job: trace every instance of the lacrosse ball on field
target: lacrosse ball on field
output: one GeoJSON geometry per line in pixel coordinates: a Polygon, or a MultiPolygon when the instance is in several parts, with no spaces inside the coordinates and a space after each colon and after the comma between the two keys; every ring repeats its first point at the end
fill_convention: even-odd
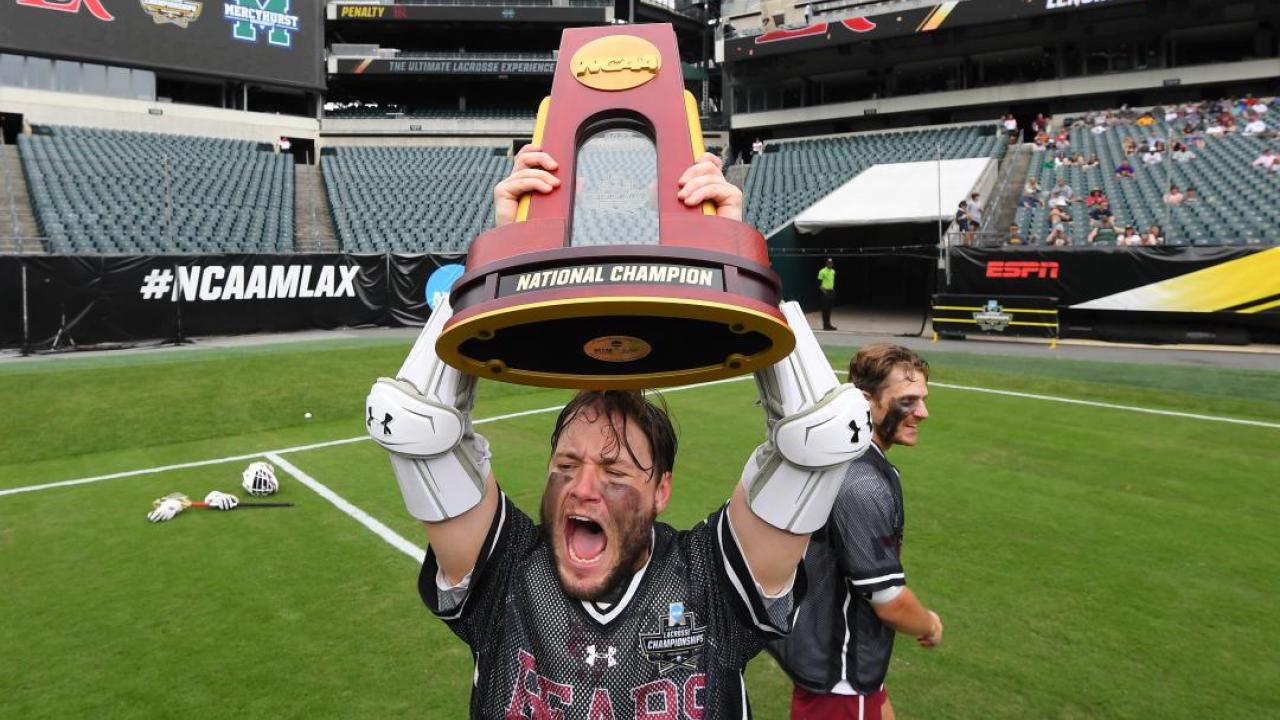
{"type": "Polygon", "coordinates": [[[305,420],[306,419],[311,419],[312,417],[312,413],[307,411],[304,415],[305,420]]]}
{"type": "Polygon", "coordinates": [[[270,463],[259,461],[250,464],[244,471],[242,475],[242,488],[252,496],[266,496],[274,494],[279,489],[279,484],[275,474],[274,468],[270,463]]]}

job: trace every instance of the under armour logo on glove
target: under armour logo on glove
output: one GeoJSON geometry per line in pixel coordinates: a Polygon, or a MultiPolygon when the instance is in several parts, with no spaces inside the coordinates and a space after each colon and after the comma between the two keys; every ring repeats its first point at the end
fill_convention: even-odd
{"type": "Polygon", "coordinates": [[[381,422],[382,427],[384,435],[390,435],[392,434],[389,426],[393,418],[390,413],[386,413],[384,418],[381,422]]]}
{"type": "Polygon", "coordinates": [[[611,668],[616,666],[618,662],[616,658],[616,647],[608,646],[607,652],[603,654],[597,653],[595,644],[587,647],[587,654],[585,661],[589,666],[594,667],[597,660],[603,659],[607,661],[607,666],[611,668]]]}

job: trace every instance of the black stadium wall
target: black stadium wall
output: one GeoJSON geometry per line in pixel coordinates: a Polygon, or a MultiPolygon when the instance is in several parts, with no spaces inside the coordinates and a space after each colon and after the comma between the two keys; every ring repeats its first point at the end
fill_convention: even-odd
{"type": "Polygon", "coordinates": [[[324,38],[323,3],[316,0],[225,0],[218,2],[182,0],[6,0],[0,3],[0,51],[28,55],[71,59],[116,65],[254,81],[274,85],[316,90],[325,87],[322,57],[324,38]]]}
{"type": "Polygon", "coordinates": [[[231,254],[219,255],[76,256],[0,256],[0,347],[48,348],[61,333],[60,344],[92,345],[178,339],[182,337],[277,332],[344,327],[420,325],[428,314],[424,291],[429,277],[439,266],[461,262],[458,256],[319,254],[231,254]]]}

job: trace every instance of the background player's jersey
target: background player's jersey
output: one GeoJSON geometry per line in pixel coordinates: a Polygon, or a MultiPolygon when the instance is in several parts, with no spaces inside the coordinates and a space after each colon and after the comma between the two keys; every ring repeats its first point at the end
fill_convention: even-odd
{"type": "Polygon", "coordinates": [[[476,664],[470,711],[473,718],[524,718],[580,720],[707,718],[741,718],[750,716],[741,671],[767,640],[783,635],[793,616],[792,598],[803,593],[803,572],[798,573],[792,595],[769,603],[757,592],[723,508],[692,530],[678,532],[664,524],[655,524],[652,555],[646,567],[635,575],[616,604],[605,605],[571,599],[561,590],[551,548],[533,522],[504,496],[463,601],[454,608],[436,591],[436,555],[429,551],[418,582],[422,599],[472,649],[476,664]]]}
{"type": "Polygon", "coordinates": [[[795,683],[813,692],[830,693],[844,680],[857,694],[874,694],[885,680],[896,634],[879,620],[867,598],[874,592],[907,583],[900,559],[904,523],[902,493],[898,473],[876,446],[850,465],[838,494],[828,525],[813,535],[803,563],[809,588],[790,635],[769,645],[769,649],[795,683]]]}

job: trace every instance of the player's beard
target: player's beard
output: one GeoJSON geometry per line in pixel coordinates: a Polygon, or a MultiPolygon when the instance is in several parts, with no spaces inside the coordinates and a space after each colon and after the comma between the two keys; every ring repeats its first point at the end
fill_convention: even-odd
{"type": "Polygon", "coordinates": [[[602,581],[587,587],[571,585],[560,568],[564,560],[561,555],[565,550],[562,546],[565,519],[551,506],[555,501],[550,493],[544,493],[540,514],[540,528],[545,540],[552,548],[557,574],[564,592],[572,599],[586,601],[612,600],[619,595],[622,588],[646,560],[651,548],[652,529],[656,518],[656,511],[651,509],[646,512],[633,505],[626,507],[610,507],[610,518],[613,529],[605,528],[608,544],[616,549],[617,560],[602,581]]]}

